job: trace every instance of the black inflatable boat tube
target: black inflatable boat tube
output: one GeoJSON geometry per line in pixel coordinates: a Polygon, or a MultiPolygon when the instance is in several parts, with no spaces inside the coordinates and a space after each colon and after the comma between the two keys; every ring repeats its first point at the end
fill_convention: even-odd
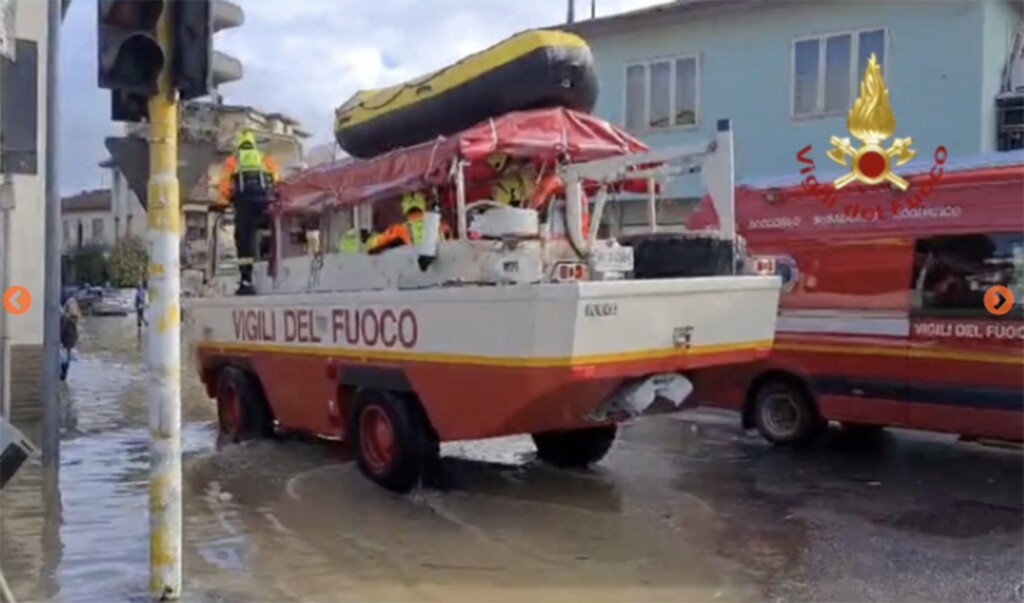
{"type": "Polygon", "coordinates": [[[336,110],[335,133],[340,147],[354,157],[365,159],[399,148],[418,144],[442,135],[450,135],[469,128],[484,120],[514,111],[560,106],[587,113],[593,110],[599,92],[592,54],[583,39],[571,33],[554,30],[534,30],[519,34],[437,72],[385,89],[360,92],[336,110]]]}

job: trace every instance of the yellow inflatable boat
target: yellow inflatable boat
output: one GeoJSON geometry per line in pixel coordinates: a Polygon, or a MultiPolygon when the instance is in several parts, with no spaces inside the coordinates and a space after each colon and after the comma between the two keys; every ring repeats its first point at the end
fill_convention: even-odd
{"type": "Polygon", "coordinates": [[[598,93],[598,85],[591,52],[585,41],[575,34],[556,30],[531,30],[513,36],[494,46],[430,74],[384,89],[360,91],[335,111],[335,134],[340,147],[356,158],[368,158],[398,148],[409,146],[466,129],[486,119],[514,111],[559,106],[585,112],[592,112],[598,93]]]}

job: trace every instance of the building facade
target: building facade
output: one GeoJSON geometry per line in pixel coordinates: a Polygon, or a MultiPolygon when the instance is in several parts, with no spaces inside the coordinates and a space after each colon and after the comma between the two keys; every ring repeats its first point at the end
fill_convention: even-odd
{"type": "MultiPolygon", "coordinates": [[[[899,136],[911,136],[919,157],[930,156],[939,145],[947,147],[950,157],[996,151],[998,139],[996,97],[1004,87],[1015,27],[1022,17],[1022,4],[1005,0],[913,2],[903,1],[682,0],[665,5],[574,24],[569,27],[587,38],[595,58],[601,89],[595,113],[624,127],[655,148],[704,142],[712,137],[717,119],[731,118],[735,137],[736,178],[740,181],[800,173],[795,155],[809,144],[813,161],[826,166],[830,136],[847,136],[846,121],[869,56],[874,53],[882,68],[899,136]]],[[[673,222],[686,212],[687,201],[702,195],[698,178],[669,187],[676,201],[667,208],[673,222]]],[[[643,210],[636,208],[637,219],[643,219],[643,210]]]]}
{"type": "MultiPolygon", "coordinates": [[[[223,157],[234,152],[234,139],[237,132],[248,128],[255,132],[261,149],[274,158],[285,176],[303,167],[304,140],[310,135],[301,129],[297,121],[280,113],[266,113],[249,106],[237,105],[220,105],[215,108],[217,147],[223,157]]],[[[217,225],[218,214],[209,212],[210,205],[217,199],[220,170],[220,161],[211,164],[187,199],[183,199],[184,225],[183,239],[189,268],[207,271],[210,267],[210,241],[215,229],[219,227],[222,235],[220,239],[233,243],[233,225],[217,225]]]]}
{"type": "MultiPolygon", "coordinates": [[[[203,151],[188,159],[203,162],[204,169],[194,185],[183,185],[181,205],[182,211],[181,229],[183,269],[207,270],[209,262],[209,241],[220,215],[209,211],[212,203],[217,199],[221,160],[233,152],[235,134],[246,127],[256,133],[260,148],[275,159],[285,175],[303,167],[303,143],[310,135],[301,129],[297,121],[280,113],[267,113],[249,106],[219,104],[214,102],[194,101],[183,105],[181,134],[179,140],[179,151],[185,155],[190,152],[183,142],[203,151]],[[203,159],[199,156],[212,157],[216,160],[203,159]]],[[[102,165],[111,168],[114,178],[114,195],[115,205],[121,204],[128,207],[142,207],[121,166],[112,159],[102,165]],[[124,185],[122,190],[117,185],[118,177],[124,185]]],[[[146,132],[145,124],[127,124],[124,134],[130,137],[144,136],[146,132]]],[[[136,186],[145,190],[145,173],[132,175],[140,179],[136,186]]],[[[228,233],[223,238],[231,240],[231,225],[223,225],[228,233]]]]}
{"type": "Polygon", "coordinates": [[[24,314],[0,316],[0,408],[9,411],[14,422],[37,420],[42,415],[40,402],[43,328],[44,244],[46,141],[45,107],[47,92],[46,78],[47,28],[48,10],[54,3],[29,0],[4,0],[0,5],[0,171],[0,209],[0,248],[0,280],[4,287],[19,285],[27,288],[36,301],[24,314]]]}
{"type": "Polygon", "coordinates": [[[62,199],[62,250],[66,253],[72,253],[83,248],[112,248],[117,236],[116,229],[114,224],[110,189],[96,189],[85,191],[62,199]]]}
{"type": "Polygon", "coordinates": [[[67,254],[86,247],[110,248],[126,237],[144,238],[146,233],[146,215],[139,200],[129,188],[120,172],[112,169],[112,187],[85,191],[62,199],[62,250],[67,254]]]}

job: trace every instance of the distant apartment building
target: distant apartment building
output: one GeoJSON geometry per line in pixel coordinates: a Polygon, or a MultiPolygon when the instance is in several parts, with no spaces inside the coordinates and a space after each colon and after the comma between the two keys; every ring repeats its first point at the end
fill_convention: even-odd
{"type": "MultiPolygon", "coordinates": [[[[263,112],[250,106],[221,104],[193,101],[184,105],[182,112],[182,129],[179,141],[179,152],[186,156],[190,153],[188,145],[200,145],[211,159],[194,184],[182,183],[182,226],[183,268],[207,269],[209,262],[209,241],[219,215],[209,212],[210,205],[217,200],[221,161],[234,151],[234,135],[243,128],[250,128],[255,132],[261,149],[274,157],[285,176],[303,167],[304,142],[310,135],[300,128],[297,121],[283,114],[263,112]]],[[[111,159],[102,164],[111,169],[115,179],[114,194],[115,201],[123,205],[134,206],[130,201],[118,201],[130,197],[137,203],[139,194],[145,191],[144,173],[126,174],[125,169],[111,159]],[[126,184],[120,188],[116,185],[117,177],[126,184]]],[[[131,137],[145,136],[146,125],[127,125],[125,135],[131,137]]],[[[198,153],[193,157],[182,157],[186,160],[202,161],[198,153]]],[[[231,241],[231,236],[221,237],[231,241]]]]}
{"type": "Polygon", "coordinates": [[[309,148],[304,157],[304,163],[306,167],[310,168],[337,160],[347,156],[340,148],[336,142],[331,142],[319,144],[309,148]]]}
{"type": "Polygon", "coordinates": [[[133,237],[144,238],[146,231],[146,215],[136,196],[127,189],[120,174],[115,174],[113,187],[86,191],[62,199],[62,249],[66,253],[79,249],[93,247],[112,248],[124,237],[133,237]]]}
{"type": "MultiPolygon", "coordinates": [[[[2,0],[0,4],[0,209],[0,243],[0,281],[3,287],[18,285],[25,287],[38,300],[42,299],[44,283],[44,223],[45,199],[44,178],[47,168],[45,156],[45,128],[47,28],[48,9],[55,3],[30,0],[2,0]]],[[[22,315],[0,315],[0,410],[9,411],[15,423],[38,420],[41,415],[40,397],[43,329],[43,304],[38,302],[22,315]]]]}

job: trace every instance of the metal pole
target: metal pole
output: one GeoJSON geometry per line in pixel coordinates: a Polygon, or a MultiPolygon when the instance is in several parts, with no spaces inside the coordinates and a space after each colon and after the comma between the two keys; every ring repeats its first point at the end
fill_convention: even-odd
{"type": "Polygon", "coordinates": [[[62,15],[62,5],[60,0],[50,0],[47,5],[47,53],[46,76],[47,80],[45,154],[45,187],[46,195],[44,240],[45,244],[44,319],[42,376],[43,430],[41,441],[43,466],[59,466],[60,413],[59,409],[58,386],[60,343],[60,299],[61,277],[60,235],[61,203],[59,188],[58,142],[59,138],[59,84],[60,30],[62,15]]]}
{"type": "MultiPolygon", "coordinates": [[[[149,318],[150,329],[147,336],[146,356],[152,384],[149,391],[150,471],[150,591],[161,600],[179,599],[181,592],[182,568],[181,564],[182,484],[180,430],[181,420],[180,397],[180,208],[179,185],[177,177],[178,107],[176,93],[172,86],[169,66],[165,66],[159,77],[158,93],[149,99],[150,135],[150,173],[147,191],[150,256],[148,272],[149,318]]],[[[173,41],[169,11],[165,11],[158,24],[158,40],[165,53],[171,53],[173,41]]]]}
{"type": "MultiPolygon", "coordinates": [[[[0,216],[3,222],[2,241],[0,248],[0,273],[0,291],[6,291],[10,284],[11,256],[11,240],[12,230],[11,225],[14,206],[13,183],[9,175],[5,172],[0,178],[0,216]]],[[[7,312],[0,312],[0,415],[9,420],[11,419],[10,380],[9,362],[10,336],[7,323],[7,312]]]]}
{"type": "MultiPolygon", "coordinates": [[[[11,214],[14,207],[13,182],[8,172],[4,171],[0,175],[0,216],[3,222],[0,244],[0,292],[5,292],[10,285],[11,214]]],[[[7,324],[7,312],[0,312],[0,416],[11,420],[10,377],[8,361],[10,340],[7,324]]],[[[11,49],[16,45],[16,38],[14,34],[14,4],[9,2],[0,7],[0,35],[10,39],[11,49]]],[[[0,108],[0,123],[2,123],[2,108],[0,108]]],[[[4,83],[0,81],[0,91],[4,83]]]]}

